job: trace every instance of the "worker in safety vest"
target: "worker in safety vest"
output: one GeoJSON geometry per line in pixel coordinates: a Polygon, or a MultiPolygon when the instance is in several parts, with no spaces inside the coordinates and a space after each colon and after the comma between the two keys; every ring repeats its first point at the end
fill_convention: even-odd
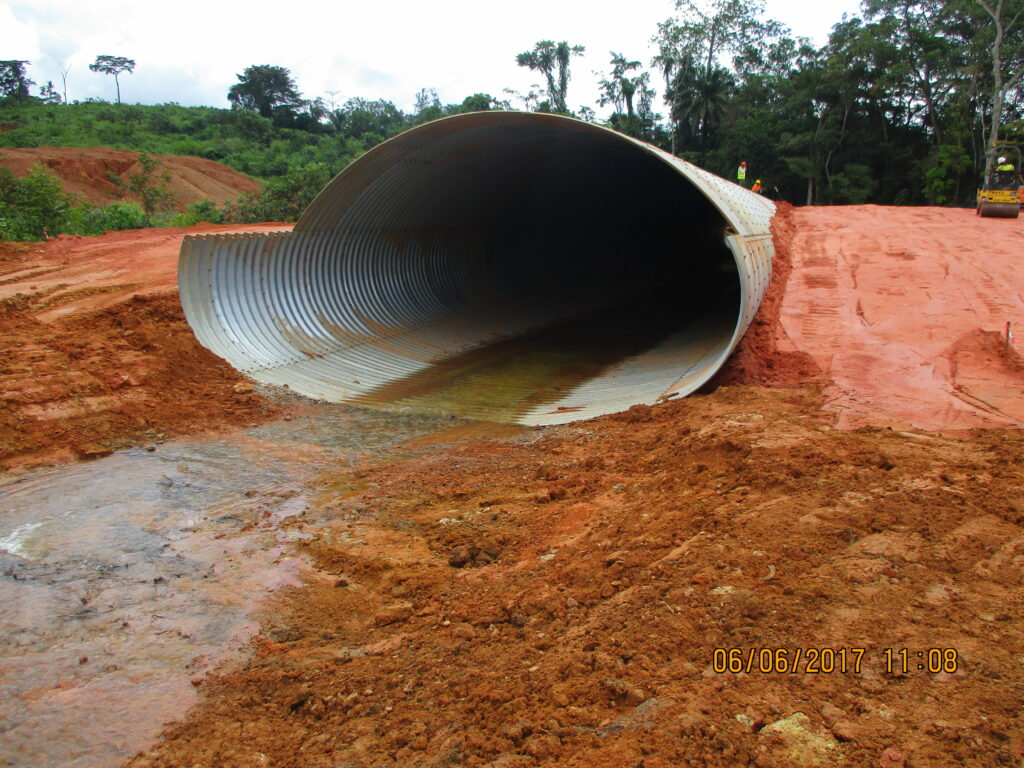
{"type": "Polygon", "coordinates": [[[757,179],[752,187],[752,191],[758,194],[761,194],[762,190],[761,180],[757,179]]]}
{"type": "Polygon", "coordinates": [[[1015,169],[1014,165],[1006,160],[1008,159],[1004,157],[998,157],[998,163],[996,169],[998,171],[1014,171],[1015,169]]]}
{"type": "Polygon", "coordinates": [[[741,185],[745,186],[746,173],[747,165],[746,161],[742,161],[738,168],[737,173],[737,180],[741,185]]]}

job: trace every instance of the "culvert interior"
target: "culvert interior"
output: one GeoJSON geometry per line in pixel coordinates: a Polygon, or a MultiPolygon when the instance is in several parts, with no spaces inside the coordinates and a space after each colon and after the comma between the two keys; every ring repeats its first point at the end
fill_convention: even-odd
{"type": "Polygon", "coordinates": [[[731,205],[751,194],[614,132],[566,118],[515,113],[481,113],[430,123],[379,145],[340,175],[317,197],[290,235],[190,237],[183,246],[180,272],[183,306],[201,341],[252,377],[324,399],[415,410],[439,410],[474,418],[531,423],[564,422],[688,392],[708,379],[726,358],[752,316],[770,270],[769,203],[756,199],[742,216],[729,216],[731,205]]]}

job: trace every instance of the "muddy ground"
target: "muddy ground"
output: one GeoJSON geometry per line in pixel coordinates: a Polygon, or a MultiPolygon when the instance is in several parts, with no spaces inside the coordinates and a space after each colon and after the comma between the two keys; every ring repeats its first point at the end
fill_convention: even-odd
{"type": "MultiPolygon", "coordinates": [[[[261,631],[242,660],[191,680],[202,702],[129,766],[644,766],[1015,766],[1024,762],[1024,500],[1015,390],[1024,383],[1020,358],[998,335],[1002,322],[1021,318],[1020,276],[1007,265],[1024,240],[1020,223],[994,222],[998,236],[959,212],[865,208],[785,211],[775,227],[779,255],[770,294],[747,341],[716,383],[694,398],[544,431],[457,425],[357,464],[319,472],[316,496],[286,524],[315,570],[303,586],[281,590],[264,609],[261,631]],[[974,292],[950,266],[958,237],[992,258],[952,264],[991,281],[974,292]],[[946,229],[923,243],[915,216],[946,229]],[[900,283],[911,261],[921,270],[900,283]],[[923,343],[900,343],[912,331],[923,343]]],[[[10,348],[59,331],[67,345],[85,328],[102,328],[94,347],[119,349],[106,376],[127,360],[143,360],[145,370],[171,371],[186,356],[184,384],[128,382],[117,391],[142,391],[153,426],[118,422],[126,404],[55,418],[7,395],[3,437],[10,444],[28,422],[34,442],[8,448],[8,466],[68,458],[66,430],[79,423],[99,446],[148,439],[147,429],[253,423],[290,407],[235,388],[240,377],[202,358],[166,291],[129,298],[81,309],[78,321],[46,315],[45,298],[9,298],[3,328],[23,323],[10,348]],[[167,313],[151,325],[177,334],[136,348],[128,331],[162,300],[167,313]],[[101,320],[112,312],[131,318],[124,328],[101,320]]],[[[74,390],[80,364],[68,355],[42,379],[74,390]]],[[[35,379],[2,377],[7,392],[24,392],[35,379]]],[[[43,269],[24,253],[21,270],[43,269]]]]}
{"type": "Polygon", "coordinates": [[[457,444],[397,463],[381,462],[337,478],[367,492],[325,501],[307,512],[301,528],[317,538],[304,546],[323,576],[281,599],[244,670],[204,681],[206,701],[184,722],[169,728],[163,744],[130,766],[282,766],[634,766],[1018,765],[1022,757],[1024,512],[1021,507],[1020,434],[995,430],[964,440],[870,428],[851,433],[832,430],[815,391],[730,387],[686,401],[523,437],[457,444]],[[740,674],[715,673],[715,650],[740,649],[740,674]],[[776,649],[805,654],[796,671],[783,673],[776,649]],[[846,671],[832,659],[817,673],[822,649],[847,649],[846,671]],[[769,656],[745,672],[751,649],[771,649],[769,656]]]}

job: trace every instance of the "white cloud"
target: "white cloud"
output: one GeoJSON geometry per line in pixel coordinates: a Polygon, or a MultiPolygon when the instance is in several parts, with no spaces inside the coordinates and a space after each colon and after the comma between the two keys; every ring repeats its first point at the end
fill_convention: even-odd
{"type": "MultiPolygon", "coordinates": [[[[294,0],[286,4],[257,0],[242,4],[220,0],[180,0],[173,4],[119,0],[92,0],[88,4],[66,0],[13,0],[0,6],[2,55],[32,60],[32,79],[60,81],[60,64],[71,62],[68,91],[72,99],[113,98],[112,79],[86,69],[98,54],[121,55],[137,60],[136,73],[122,78],[122,96],[128,102],[226,105],[226,92],[246,65],[271,64],[289,67],[303,93],[310,99],[336,89],[338,102],[353,96],[388,99],[409,110],[420,87],[436,87],[443,102],[458,102],[475,91],[500,96],[506,86],[524,92],[540,77],[515,65],[515,55],[542,39],[564,40],[587,47],[586,57],[573,61],[570,106],[596,103],[598,75],[607,70],[610,50],[648,64],[655,51],[650,43],[659,22],[673,14],[672,0],[525,0],[500,6],[478,0],[393,0],[389,2],[294,0]]],[[[810,5],[798,0],[768,0],[768,13],[820,43],[845,10],[855,11],[858,3],[848,0],[810,5]]]]}
{"type": "Polygon", "coordinates": [[[19,60],[36,61],[40,56],[39,34],[34,22],[20,19],[7,4],[0,3],[0,59],[7,60],[19,60]]]}

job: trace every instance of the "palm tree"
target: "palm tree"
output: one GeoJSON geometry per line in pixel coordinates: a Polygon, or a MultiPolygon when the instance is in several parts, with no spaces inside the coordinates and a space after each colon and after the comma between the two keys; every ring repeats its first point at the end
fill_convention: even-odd
{"type": "Polygon", "coordinates": [[[567,90],[570,77],[570,60],[572,56],[582,55],[586,49],[582,46],[571,46],[565,41],[555,43],[549,40],[537,42],[533,50],[517,54],[516,59],[518,65],[543,73],[547,81],[547,93],[554,112],[569,114],[567,103],[567,90]]]}
{"type": "Polygon", "coordinates": [[[699,149],[705,150],[710,131],[720,123],[723,117],[730,93],[734,87],[734,81],[728,70],[720,67],[715,67],[703,73],[695,74],[692,70],[686,73],[693,79],[690,83],[680,83],[678,90],[682,97],[675,104],[676,111],[673,116],[677,123],[687,122],[698,139],[699,149]]]}

